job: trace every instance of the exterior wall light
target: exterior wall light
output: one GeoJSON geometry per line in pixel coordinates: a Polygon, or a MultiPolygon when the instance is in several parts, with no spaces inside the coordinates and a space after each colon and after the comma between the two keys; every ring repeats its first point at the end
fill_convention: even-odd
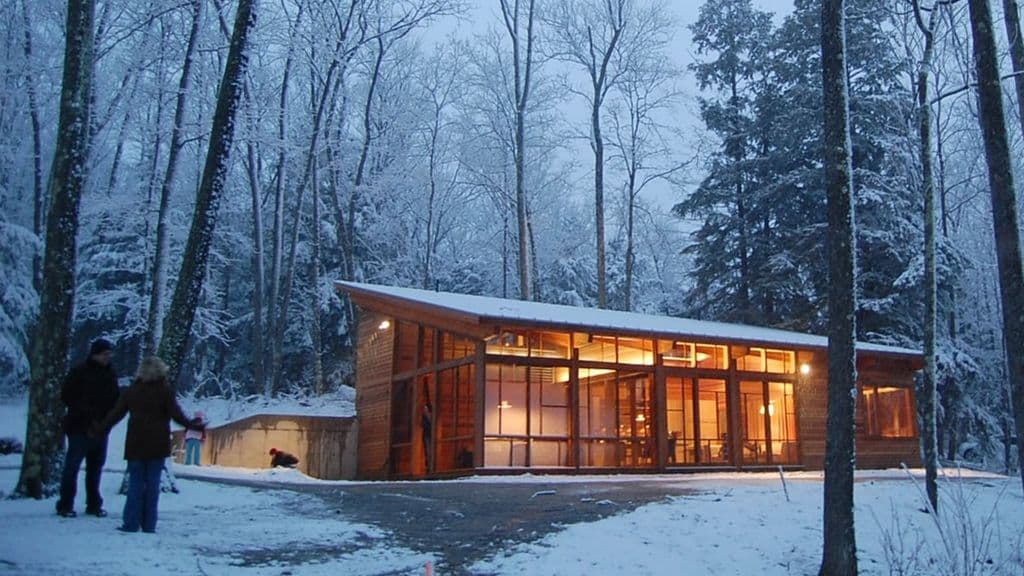
{"type": "Polygon", "coordinates": [[[390,328],[391,324],[389,320],[385,320],[381,321],[378,327],[379,330],[386,330],[390,328]]]}
{"type": "Polygon", "coordinates": [[[804,363],[800,365],[800,373],[805,376],[809,374],[811,370],[810,364],[804,363]]]}

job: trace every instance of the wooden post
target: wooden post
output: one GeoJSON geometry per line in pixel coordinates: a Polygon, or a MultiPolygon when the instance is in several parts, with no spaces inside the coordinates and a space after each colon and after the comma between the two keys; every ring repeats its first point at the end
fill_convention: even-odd
{"type": "Polygon", "coordinates": [[[476,416],[474,426],[474,437],[475,447],[473,457],[474,468],[482,468],[484,464],[483,454],[484,450],[484,425],[486,390],[486,365],[485,361],[486,349],[486,343],[481,340],[476,343],[475,361],[476,377],[476,391],[475,398],[476,416]]]}
{"type": "Polygon", "coordinates": [[[665,471],[668,459],[667,416],[667,393],[662,354],[657,354],[654,376],[654,404],[652,412],[655,430],[655,436],[657,445],[656,454],[656,464],[658,471],[665,471]]]}
{"type": "MultiPolygon", "coordinates": [[[[573,459],[575,468],[579,470],[581,466],[582,456],[582,449],[580,419],[580,396],[579,373],[579,350],[572,346],[572,353],[570,373],[570,391],[571,413],[572,422],[571,425],[571,438],[573,459]]],[[[570,345],[572,341],[572,336],[570,333],[570,345]]]]}

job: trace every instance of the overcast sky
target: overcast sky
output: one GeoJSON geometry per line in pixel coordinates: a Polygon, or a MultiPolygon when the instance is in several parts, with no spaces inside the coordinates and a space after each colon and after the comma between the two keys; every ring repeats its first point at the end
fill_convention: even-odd
{"type": "MultiPolygon", "coordinates": [[[[499,0],[467,0],[471,7],[470,13],[458,21],[451,20],[435,23],[425,34],[436,42],[453,30],[460,36],[468,37],[499,23],[499,0]]],[[[704,0],[665,0],[668,7],[675,15],[679,23],[672,47],[672,56],[679,68],[685,71],[693,60],[693,51],[688,28],[696,19],[704,0]]],[[[692,78],[683,78],[679,85],[688,104],[684,103],[679,119],[681,126],[689,136],[685,142],[680,142],[680,153],[689,156],[695,148],[696,142],[703,130],[694,105],[697,94],[692,78]]],[[[793,0],[752,0],[755,7],[775,14],[777,21],[793,10],[793,0]]],[[[666,210],[679,200],[679,192],[655,186],[649,193],[656,204],[666,210]]],[[[581,109],[570,105],[564,113],[570,118],[581,109]]],[[[586,153],[587,147],[582,144],[576,153],[586,153]]],[[[699,179],[699,170],[693,176],[699,179]]]]}

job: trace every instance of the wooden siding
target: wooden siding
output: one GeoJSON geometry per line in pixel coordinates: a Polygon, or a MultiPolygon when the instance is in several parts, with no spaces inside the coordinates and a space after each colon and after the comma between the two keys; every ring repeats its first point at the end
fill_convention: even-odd
{"type": "MultiPolygon", "coordinates": [[[[810,375],[797,380],[795,395],[798,411],[798,422],[803,465],[809,469],[823,469],[825,453],[825,439],[827,435],[827,364],[823,354],[817,354],[810,375]]],[[[856,429],[857,468],[862,469],[898,467],[902,462],[912,467],[921,465],[919,443],[916,428],[914,438],[873,438],[865,435],[861,420],[862,408],[858,408],[858,417],[856,429]]],[[[910,363],[872,358],[865,358],[858,362],[858,385],[885,384],[906,387],[913,393],[913,367],[910,363]]]]}
{"type": "Polygon", "coordinates": [[[358,478],[384,479],[388,476],[390,433],[391,375],[394,338],[397,322],[380,314],[364,310],[360,317],[357,336],[356,401],[359,436],[358,457],[358,478]],[[392,320],[389,328],[381,330],[380,325],[384,319],[392,320]]]}

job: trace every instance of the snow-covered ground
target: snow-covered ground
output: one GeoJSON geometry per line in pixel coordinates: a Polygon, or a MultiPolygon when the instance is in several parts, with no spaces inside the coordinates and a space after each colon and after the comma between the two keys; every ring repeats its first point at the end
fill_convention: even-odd
{"type": "MultiPolygon", "coordinates": [[[[53,515],[53,501],[0,500],[0,574],[39,574],[219,574],[315,575],[324,574],[424,574],[426,562],[439,563],[437,551],[407,549],[385,531],[324,509],[317,497],[290,490],[262,489],[180,479],[181,495],[162,495],[157,535],[116,533],[123,497],[115,494],[120,474],[109,472],[103,485],[110,518],[59,519],[53,515]]],[[[571,525],[532,543],[512,545],[485,560],[463,568],[469,574],[591,575],[610,574],[689,575],[816,574],[821,546],[822,488],[820,472],[788,474],[785,489],[778,474],[716,474],[677,476],[641,476],[636,480],[690,488],[694,491],[595,522],[571,525]]],[[[856,528],[862,575],[1024,574],[1024,501],[1020,479],[989,474],[949,471],[942,482],[940,523],[921,511],[920,472],[914,470],[915,482],[902,471],[859,472],[856,490],[856,528]]],[[[294,471],[258,471],[205,467],[188,471],[212,479],[246,480],[251,483],[333,485],[343,490],[348,482],[321,482],[294,471]]],[[[525,476],[455,480],[470,489],[484,482],[578,483],[621,482],[625,476],[575,477],[525,476]]],[[[24,399],[0,402],[0,436],[24,437],[24,399]]],[[[16,481],[18,456],[0,457],[0,491],[10,491],[16,481]]],[[[124,466],[112,453],[110,469],[124,466]]],[[[516,502],[495,502],[514,511],[516,502]]]]}

